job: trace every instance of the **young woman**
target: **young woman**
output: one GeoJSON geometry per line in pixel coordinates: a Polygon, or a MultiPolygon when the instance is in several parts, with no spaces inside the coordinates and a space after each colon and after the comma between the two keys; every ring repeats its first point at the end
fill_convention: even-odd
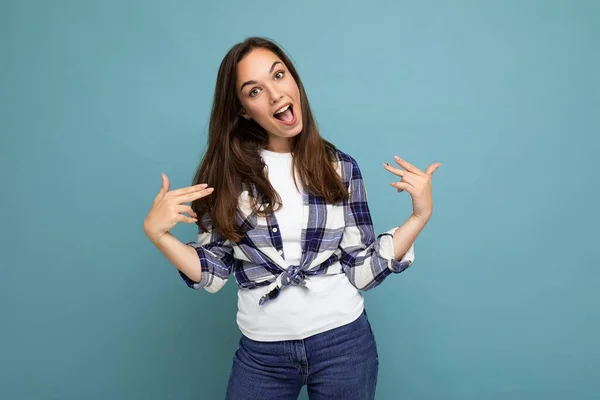
{"type": "Polygon", "coordinates": [[[295,399],[305,383],[310,399],[373,399],[378,375],[378,356],[376,342],[365,310],[361,291],[375,288],[390,274],[403,272],[414,260],[414,241],[432,215],[431,178],[439,163],[430,165],[424,172],[396,156],[397,168],[385,163],[383,168],[402,179],[390,185],[400,191],[407,191],[412,198],[413,212],[403,224],[375,237],[361,173],[357,161],[320,136],[303,85],[293,64],[277,44],[264,38],[252,37],[232,47],[221,63],[218,74],[209,130],[208,147],[191,186],[171,191],[168,178],[163,174],[163,185],[143,223],[146,235],[176,268],[189,287],[214,293],[222,288],[233,272],[238,284],[238,304],[237,323],[242,334],[233,362],[226,395],[228,399],[295,399]],[[200,227],[197,241],[183,244],[168,232],[179,222],[196,223],[200,227]]]}

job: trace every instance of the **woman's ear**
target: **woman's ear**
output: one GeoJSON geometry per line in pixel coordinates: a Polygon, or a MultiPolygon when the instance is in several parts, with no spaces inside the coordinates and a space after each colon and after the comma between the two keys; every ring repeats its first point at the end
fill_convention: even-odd
{"type": "Polygon", "coordinates": [[[246,111],[242,109],[242,112],[241,110],[240,114],[244,119],[249,120],[252,118],[245,112],[246,111]]]}

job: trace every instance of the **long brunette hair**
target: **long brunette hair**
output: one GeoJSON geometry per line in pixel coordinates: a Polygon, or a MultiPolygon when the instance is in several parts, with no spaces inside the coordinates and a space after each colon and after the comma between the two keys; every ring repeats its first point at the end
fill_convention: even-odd
{"type": "Polygon", "coordinates": [[[334,203],[348,198],[349,194],[340,176],[335,169],[336,147],[321,136],[312,114],[304,87],[293,64],[281,48],[274,41],[259,37],[250,37],[232,47],[221,62],[217,78],[210,120],[207,148],[193,179],[193,185],[205,183],[214,188],[213,194],[193,201],[190,206],[198,215],[198,226],[204,231],[208,230],[202,219],[208,212],[213,227],[223,236],[233,241],[238,241],[245,235],[242,227],[236,224],[236,210],[243,183],[254,187],[258,198],[252,198],[252,211],[261,216],[276,211],[281,205],[281,201],[265,173],[265,164],[260,155],[260,150],[268,145],[268,134],[255,120],[247,120],[240,115],[242,107],[236,93],[237,66],[254,48],[263,48],[271,51],[282,60],[298,85],[302,111],[303,130],[292,139],[291,148],[294,166],[305,190],[324,199],[328,203],[334,203]]]}

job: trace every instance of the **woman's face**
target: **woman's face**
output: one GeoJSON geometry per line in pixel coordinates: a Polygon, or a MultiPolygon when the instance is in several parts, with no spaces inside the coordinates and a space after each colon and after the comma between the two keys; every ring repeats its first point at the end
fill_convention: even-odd
{"type": "Polygon", "coordinates": [[[293,77],[282,60],[269,50],[262,48],[255,48],[237,65],[237,80],[236,84],[237,94],[243,108],[242,116],[251,118],[264,128],[269,133],[269,149],[275,151],[290,151],[290,139],[302,131],[302,113],[299,89],[293,77]]]}

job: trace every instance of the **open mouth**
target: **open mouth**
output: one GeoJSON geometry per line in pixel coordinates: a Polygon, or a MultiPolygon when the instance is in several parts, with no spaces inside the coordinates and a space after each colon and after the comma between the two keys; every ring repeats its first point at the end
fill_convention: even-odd
{"type": "Polygon", "coordinates": [[[281,122],[286,125],[293,125],[296,121],[296,117],[293,111],[293,106],[294,105],[290,104],[288,105],[283,107],[277,112],[273,114],[274,118],[275,118],[281,122]]]}

